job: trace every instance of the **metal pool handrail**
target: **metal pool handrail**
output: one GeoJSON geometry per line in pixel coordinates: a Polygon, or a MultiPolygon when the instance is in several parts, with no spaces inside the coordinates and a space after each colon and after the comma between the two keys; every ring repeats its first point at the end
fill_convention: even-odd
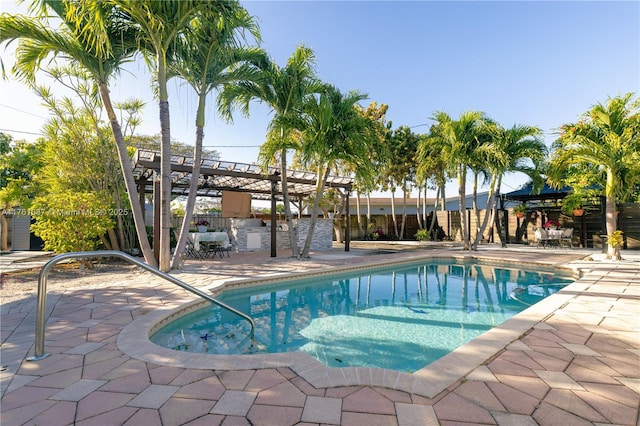
{"type": "Polygon", "coordinates": [[[62,260],[76,258],[116,257],[138,266],[187,290],[224,309],[228,310],[245,319],[251,324],[250,338],[252,347],[254,343],[255,331],[255,323],[250,316],[226,304],[170,275],[159,270],[123,252],[113,250],[109,251],[74,252],[57,255],[44,265],[39,273],[38,286],[36,329],[34,356],[27,358],[30,361],[37,361],[47,357],[51,354],[44,351],[45,316],[47,292],[47,278],[49,273],[53,266],[62,260]]]}

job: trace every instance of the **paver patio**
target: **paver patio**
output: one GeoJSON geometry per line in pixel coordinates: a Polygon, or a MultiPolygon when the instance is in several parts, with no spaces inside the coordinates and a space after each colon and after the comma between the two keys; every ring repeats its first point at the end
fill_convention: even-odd
{"type": "MultiPolygon", "coordinates": [[[[134,359],[118,347],[118,336],[125,327],[139,317],[195,299],[185,291],[126,265],[99,267],[83,281],[64,283],[49,292],[45,349],[53,355],[34,363],[24,359],[33,354],[35,322],[35,300],[33,295],[2,304],[1,330],[2,342],[0,383],[2,392],[1,420],[3,425],[91,425],[292,425],[296,424],[389,425],[446,425],[461,424],[542,425],[639,424],[640,386],[640,253],[624,252],[627,262],[575,261],[586,254],[576,250],[526,250],[484,249],[477,254],[484,257],[530,263],[538,261],[559,265],[579,265],[585,270],[583,277],[557,294],[565,298],[562,306],[432,398],[385,385],[315,386],[294,365],[262,368],[202,369],[134,359]]],[[[453,249],[414,250],[382,255],[365,255],[365,248],[347,253],[339,249],[315,255],[307,261],[268,257],[268,253],[235,253],[223,260],[189,261],[176,277],[200,288],[235,277],[332,268],[343,265],[387,259],[452,254],[453,249]]],[[[56,281],[55,270],[49,280],[56,281]]]]}

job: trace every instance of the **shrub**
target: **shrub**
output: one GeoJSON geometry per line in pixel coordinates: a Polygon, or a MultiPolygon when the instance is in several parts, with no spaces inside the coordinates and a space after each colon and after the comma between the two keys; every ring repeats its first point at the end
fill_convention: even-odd
{"type": "Polygon", "coordinates": [[[419,229],[414,236],[415,237],[417,241],[430,241],[431,239],[431,237],[429,231],[425,229],[419,229]]]}

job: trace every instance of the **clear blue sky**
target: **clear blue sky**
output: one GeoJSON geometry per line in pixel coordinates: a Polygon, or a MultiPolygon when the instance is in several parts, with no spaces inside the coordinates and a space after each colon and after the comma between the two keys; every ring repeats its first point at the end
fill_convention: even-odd
{"type": "MultiPolygon", "coordinates": [[[[372,101],[389,104],[388,117],[396,128],[401,125],[416,126],[427,123],[435,111],[444,111],[455,117],[465,110],[481,110],[507,127],[517,123],[541,126],[548,144],[554,140],[553,131],[564,123],[575,121],[594,104],[627,92],[640,92],[640,1],[594,2],[452,1],[446,2],[424,1],[334,1],[251,1],[242,3],[259,21],[264,47],[278,64],[283,65],[297,45],[304,44],[312,48],[317,56],[317,70],[320,77],[343,90],[357,89],[370,96],[365,105],[372,101]]],[[[253,162],[259,149],[251,146],[261,145],[270,118],[267,108],[256,105],[249,120],[236,114],[234,125],[228,125],[216,117],[211,98],[205,131],[205,146],[218,150],[225,161],[253,162]]],[[[38,99],[15,83],[0,81],[0,129],[37,132],[47,112],[38,105],[38,99]]],[[[144,63],[128,66],[130,72],[112,85],[112,95],[117,101],[136,96],[148,102],[141,134],[159,134],[157,112],[144,63]]],[[[187,143],[193,142],[195,100],[188,87],[172,82],[170,96],[172,137],[187,143]]],[[[515,175],[507,180],[502,190],[507,192],[525,182],[525,176],[515,175]]],[[[2,10],[11,13],[21,10],[10,0],[0,0],[2,10]]],[[[6,66],[11,63],[11,49],[0,51],[6,66]]],[[[13,133],[14,137],[32,139],[34,135],[13,133]]],[[[427,126],[415,127],[416,132],[427,131],[427,126]]]]}

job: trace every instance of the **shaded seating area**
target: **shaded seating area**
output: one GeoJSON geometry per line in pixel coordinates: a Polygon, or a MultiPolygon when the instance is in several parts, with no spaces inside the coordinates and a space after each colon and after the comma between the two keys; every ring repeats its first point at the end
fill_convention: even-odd
{"type": "Polygon", "coordinates": [[[504,232],[509,243],[529,244],[538,247],[596,247],[603,244],[601,235],[606,233],[605,226],[606,219],[604,215],[605,207],[603,197],[597,197],[589,200],[579,211],[569,212],[562,212],[562,200],[573,191],[571,187],[554,188],[546,184],[538,191],[534,190],[531,183],[517,190],[501,195],[501,207],[504,211],[504,232]],[[517,217],[506,210],[516,206],[524,206],[525,210],[522,215],[517,217]],[[556,229],[549,229],[547,222],[554,222],[556,229]]]}
{"type": "Polygon", "coordinates": [[[534,235],[533,245],[537,247],[558,247],[573,248],[573,228],[549,229],[540,228],[535,228],[534,235]]]}

